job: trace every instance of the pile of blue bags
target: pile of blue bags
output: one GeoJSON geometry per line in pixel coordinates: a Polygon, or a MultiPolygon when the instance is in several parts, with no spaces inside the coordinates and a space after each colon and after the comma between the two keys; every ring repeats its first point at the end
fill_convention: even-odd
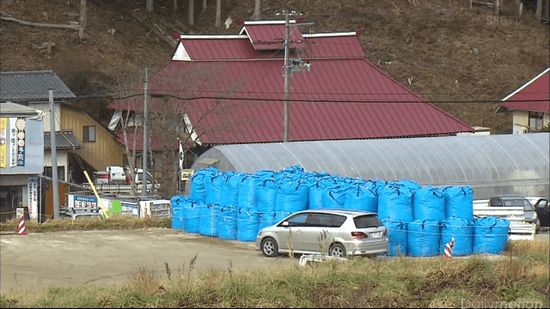
{"type": "Polygon", "coordinates": [[[476,253],[500,253],[507,245],[509,221],[498,217],[473,218],[473,192],[470,186],[424,187],[414,181],[403,179],[399,181],[367,180],[329,174],[325,172],[307,172],[297,164],[277,171],[261,170],[253,174],[238,172],[221,172],[215,168],[201,169],[192,176],[189,196],[173,196],[171,200],[172,206],[172,227],[192,233],[242,241],[254,241],[259,230],[276,223],[292,213],[307,209],[335,208],[352,209],[375,212],[388,228],[390,244],[389,255],[432,256],[443,253],[445,245],[454,237],[453,255],[465,255],[476,253]]]}

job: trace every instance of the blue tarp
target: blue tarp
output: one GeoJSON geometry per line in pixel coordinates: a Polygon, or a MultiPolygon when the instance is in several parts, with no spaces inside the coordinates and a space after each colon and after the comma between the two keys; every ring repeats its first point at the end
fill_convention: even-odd
{"type": "Polygon", "coordinates": [[[382,220],[383,224],[388,228],[389,248],[387,254],[391,256],[404,255],[408,254],[407,235],[408,231],[407,222],[400,221],[396,221],[382,220]]]}
{"type": "Polygon", "coordinates": [[[469,186],[447,186],[442,188],[443,192],[445,196],[445,217],[448,218],[453,217],[460,218],[472,221],[474,217],[473,214],[473,189],[469,186]]]}
{"type": "Polygon", "coordinates": [[[364,184],[354,184],[346,191],[346,195],[344,204],[344,208],[349,209],[353,209],[365,211],[376,212],[378,211],[378,198],[375,192],[369,188],[364,184]]]}
{"type": "Polygon", "coordinates": [[[487,217],[477,218],[473,220],[474,226],[473,253],[482,253],[499,254],[504,250],[508,242],[510,222],[506,219],[500,217],[488,216],[487,217]]]}
{"type": "Polygon", "coordinates": [[[443,192],[439,189],[432,186],[427,186],[417,189],[413,197],[413,214],[415,220],[430,220],[441,221],[445,219],[445,198],[443,192]]]}
{"type": "Polygon", "coordinates": [[[279,186],[279,190],[276,197],[275,211],[282,211],[295,212],[307,209],[309,188],[307,184],[298,180],[291,180],[287,181],[282,181],[279,186]]]}
{"type": "Polygon", "coordinates": [[[412,256],[431,256],[438,255],[440,251],[440,231],[439,222],[431,220],[425,220],[421,221],[417,220],[408,223],[408,231],[407,246],[408,253],[412,256]]]}
{"type": "Polygon", "coordinates": [[[378,208],[378,215],[380,220],[386,219],[409,222],[413,221],[412,194],[409,189],[394,183],[387,185],[382,189],[379,189],[378,208]]]}
{"type": "Polygon", "coordinates": [[[258,233],[259,219],[259,212],[252,210],[248,210],[239,209],[237,217],[237,239],[240,241],[255,241],[258,233]]]}
{"type": "Polygon", "coordinates": [[[255,189],[257,202],[257,207],[258,211],[263,212],[271,212],[275,211],[276,202],[277,196],[279,189],[279,185],[276,180],[271,178],[272,179],[265,179],[256,185],[255,189]]]}
{"type": "Polygon", "coordinates": [[[224,239],[237,239],[237,219],[238,209],[232,206],[225,206],[219,208],[217,220],[217,225],[218,237],[224,239]]]}
{"type": "Polygon", "coordinates": [[[455,239],[454,244],[452,248],[452,254],[457,256],[468,255],[472,253],[473,249],[473,237],[474,229],[471,225],[470,221],[461,218],[451,217],[441,222],[441,240],[440,253],[443,254],[444,253],[445,245],[450,242],[453,237],[455,239]]]}

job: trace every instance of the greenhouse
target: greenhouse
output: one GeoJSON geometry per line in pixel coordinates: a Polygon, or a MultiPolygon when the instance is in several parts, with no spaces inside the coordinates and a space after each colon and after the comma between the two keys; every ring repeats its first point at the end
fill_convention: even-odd
{"type": "Polygon", "coordinates": [[[443,186],[448,185],[470,185],[473,189],[475,199],[486,199],[498,194],[518,194],[528,196],[549,196],[549,167],[550,137],[549,133],[475,136],[455,136],[391,139],[297,142],[283,143],[245,144],[216,146],[201,155],[192,167],[195,171],[208,167],[215,167],[221,171],[240,171],[250,173],[266,169],[275,171],[298,164],[308,171],[322,171],[337,175],[366,179],[390,180],[411,179],[423,185],[443,186]]]}

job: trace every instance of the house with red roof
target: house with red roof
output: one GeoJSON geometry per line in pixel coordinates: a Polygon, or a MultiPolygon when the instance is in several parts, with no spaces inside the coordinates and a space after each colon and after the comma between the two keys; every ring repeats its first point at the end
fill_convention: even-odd
{"type": "Polygon", "coordinates": [[[549,90],[550,84],[550,67],[546,69],[513,92],[504,98],[495,112],[506,111],[511,111],[513,115],[513,134],[519,134],[533,132],[537,132],[543,129],[547,130],[550,122],[550,116],[549,112],[550,102],[549,90]]]}
{"type": "MultiPolygon", "coordinates": [[[[171,61],[149,79],[151,97],[148,109],[154,113],[168,105],[170,112],[183,114],[187,136],[196,144],[206,146],[222,144],[264,143],[281,142],[284,136],[285,70],[285,21],[244,21],[238,35],[181,35],[171,61]]],[[[473,128],[433,104],[428,102],[372,63],[367,60],[358,38],[361,32],[308,33],[295,21],[291,21],[289,28],[289,65],[292,69],[289,81],[289,141],[339,140],[454,135],[461,132],[473,132],[473,128]]],[[[143,97],[134,97],[113,102],[110,107],[120,113],[143,110],[143,97]]],[[[112,128],[117,131],[118,140],[124,144],[119,125],[113,121],[112,128]]],[[[153,138],[153,144],[163,141],[153,138]]]]}

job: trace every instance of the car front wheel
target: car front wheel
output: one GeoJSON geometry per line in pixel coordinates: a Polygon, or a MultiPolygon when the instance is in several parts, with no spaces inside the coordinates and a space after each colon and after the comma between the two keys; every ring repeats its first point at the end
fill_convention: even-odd
{"type": "Polygon", "coordinates": [[[278,246],[276,242],[273,238],[268,237],[263,240],[261,244],[261,249],[263,254],[268,257],[274,257],[278,256],[278,246]]]}
{"type": "Polygon", "coordinates": [[[337,243],[332,245],[329,252],[331,256],[333,256],[339,258],[346,258],[346,250],[344,246],[340,244],[337,243]]]}

